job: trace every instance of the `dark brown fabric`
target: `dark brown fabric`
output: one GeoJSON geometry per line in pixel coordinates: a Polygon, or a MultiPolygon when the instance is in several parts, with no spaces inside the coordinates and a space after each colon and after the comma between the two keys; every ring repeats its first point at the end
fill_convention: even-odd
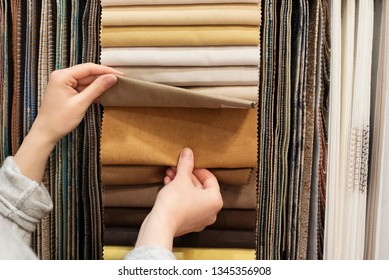
{"type": "MultiPolygon", "coordinates": [[[[173,245],[175,247],[209,248],[236,248],[255,249],[255,230],[216,230],[206,229],[201,232],[188,234],[180,237],[175,237],[173,245]]],[[[105,245],[120,246],[134,246],[138,235],[138,228],[122,227],[105,227],[104,241],[105,245]]]]}
{"type": "MultiPolygon", "coordinates": [[[[218,213],[216,222],[207,228],[224,229],[244,229],[242,230],[250,229],[254,230],[256,226],[256,209],[223,209],[218,213]]],[[[151,210],[151,208],[137,208],[109,207],[104,208],[104,220],[105,226],[134,227],[140,227],[142,223],[148,214],[151,210]]]]}

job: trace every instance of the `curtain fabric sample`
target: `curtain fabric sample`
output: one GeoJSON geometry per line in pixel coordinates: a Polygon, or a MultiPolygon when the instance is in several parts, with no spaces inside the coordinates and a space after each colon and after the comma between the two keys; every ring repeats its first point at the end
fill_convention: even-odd
{"type": "MultiPolygon", "coordinates": [[[[166,175],[167,166],[146,166],[124,165],[104,165],[102,168],[102,180],[105,185],[125,185],[148,184],[162,183],[163,179],[166,175]]],[[[220,184],[221,183],[235,185],[249,184],[249,179],[253,170],[252,168],[237,168],[235,169],[208,169],[214,174],[220,184]]]]}
{"type": "Polygon", "coordinates": [[[368,222],[365,255],[365,259],[372,259],[389,260],[389,242],[388,235],[389,231],[388,214],[389,199],[387,186],[389,179],[386,169],[389,163],[388,143],[389,135],[389,96],[388,98],[389,87],[388,83],[389,79],[388,51],[389,43],[389,2],[383,0],[381,4],[376,2],[375,11],[375,19],[377,23],[375,31],[381,31],[374,34],[376,43],[375,61],[376,76],[372,82],[372,93],[375,93],[374,114],[372,117],[373,128],[372,139],[371,175],[369,180],[368,207],[368,222]]]}
{"type": "Polygon", "coordinates": [[[135,108],[107,107],[104,112],[104,116],[101,141],[101,159],[103,165],[119,164],[130,165],[155,165],[174,166],[182,148],[188,146],[192,148],[196,156],[195,161],[195,167],[214,168],[230,168],[257,167],[257,148],[256,141],[257,111],[253,109],[246,110],[238,109],[207,109],[177,108],[135,108]]]}
{"type": "Polygon", "coordinates": [[[156,83],[118,76],[118,82],[103,94],[99,99],[102,105],[106,107],[160,107],[171,108],[169,107],[196,108],[252,108],[256,107],[256,103],[241,99],[223,96],[208,95],[205,93],[194,92],[189,90],[156,83]]]}
{"type": "Polygon", "coordinates": [[[106,48],[102,48],[101,57],[101,64],[109,66],[169,66],[181,66],[185,67],[192,66],[258,66],[259,62],[259,54],[258,47],[252,46],[220,46],[218,47],[165,47],[161,48],[155,47],[128,47],[106,48]]]}
{"type": "Polygon", "coordinates": [[[227,4],[211,5],[167,5],[161,6],[157,5],[141,6],[126,6],[106,7],[102,16],[102,26],[171,26],[184,25],[188,26],[203,25],[250,25],[259,26],[260,22],[259,12],[259,8],[257,4],[227,4]]]}
{"type": "MultiPolygon", "coordinates": [[[[155,185],[121,186],[105,186],[104,193],[104,207],[137,207],[146,208],[152,207],[159,191],[164,185],[155,185]]],[[[223,208],[230,209],[255,209],[256,205],[256,181],[252,179],[249,184],[240,186],[234,185],[227,185],[221,184],[220,188],[223,200],[223,208]]]]}
{"type": "Polygon", "coordinates": [[[175,86],[183,87],[204,86],[258,86],[258,67],[238,66],[230,67],[228,67],[114,67],[118,70],[123,72],[127,77],[175,86]]]}
{"type": "Polygon", "coordinates": [[[206,4],[223,3],[259,3],[259,0],[102,0],[100,4],[104,7],[108,6],[139,5],[161,5],[182,4],[198,4],[202,3],[206,4]]]}
{"type": "Polygon", "coordinates": [[[242,99],[249,100],[258,103],[259,99],[258,92],[258,87],[254,86],[226,86],[220,87],[214,86],[212,87],[188,87],[187,89],[197,92],[212,95],[227,96],[242,99]]]}
{"type": "MultiPolygon", "coordinates": [[[[200,232],[191,233],[175,238],[173,243],[173,247],[212,248],[254,248],[255,244],[255,230],[228,230],[206,229],[200,232]]],[[[129,246],[134,246],[137,238],[139,229],[138,228],[122,227],[106,227],[104,237],[105,243],[106,245],[129,246]]]]}
{"type": "MultiPolygon", "coordinates": [[[[256,226],[256,209],[222,209],[217,215],[217,219],[214,223],[206,228],[223,229],[249,229],[254,230],[256,226]]],[[[106,226],[138,227],[139,228],[148,214],[149,214],[152,208],[139,208],[109,207],[105,207],[104,212],[104,222],[106,226]]]]}
{"type": "Polygon", "coordinates": [[[145,27],[141,26],[133,27],[118,27],[104,27],[101,34],[101,45],[103,48],[110,47],[121,47],[164,46],[223,46],[227,45],[246,46],[255,46],[259,45],[258,27],[254,26],[175,26],[163,27],[159,26],[145,27]]]}
{"type": "Polygon", "coordinates": [[[373,2],[359,1],[357,5],[352,1],[347,1],[341,6],[336,4],[332,7],[335,18],[332,25],[339,24],[336,28],[332,30],[335,43],[340,46],[340,40],[343,35],[345,43],[354,48],[354,56],[350,55],[349,50],[343,53],[339,52],[334,55],[331,62],[334,78],[331,74],[331,90],[330,125],[330,133],[334,133],[329,140],[329,155],[328,164],[329,168],[327,184],[327,197],[324,259],[363,259],[365,227],[367,182],[369,138],[370,98],[370,88],[373,28],[373,2]],[[349,33],[354,29],[354,38],[349,33]],[[341,114],[345,112],[349,112],[345,117],[341,114]],[[341,78],[334,76],[341,73],[341,78]],[[348,70],[354,71],[351,76],[348,70]],[[342,23],[340,20],[342,14],[342,23]]]}

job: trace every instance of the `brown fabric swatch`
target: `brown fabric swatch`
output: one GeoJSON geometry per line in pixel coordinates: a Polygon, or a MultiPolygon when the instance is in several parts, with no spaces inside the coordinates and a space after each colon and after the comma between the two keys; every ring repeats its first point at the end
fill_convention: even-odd
{"type": "MultiPolygon", "coordinates": [[[[162,183],[166,173],[168,166],[137,166],[131,165],[104,165],[102,168],[102,176],[103,184],[108,185],[129,185],[162,183]]],[[[253,172],[253,168],[238,168],[234,169],[208,169],[213,173],[220,183],[235,185],[241,185],[249,183],[250,174],[253,172]]]]}
{"type": "Polygon", "coordinates": [[[118,82],[101,96],[100,96],[99,100],[102,105],[106,107],[175,107],[198,108],[255,108],[256,103],[248,100],[225,96],[218,96],[205,93],[196,92],[186,89],[135,79],[127,77],[118,76],[118,82]]]}
{"type": "MultiPolygon", "coordinates": [[[[103,201],[105,207],[152,207],[159,191],[162,187],[162,185],[138,185],[136,186],[105,186],[104,190],[103,201]]],[[[223,200],[223,208],[230,209],[256,209],[256,188],[255,183],[241,186],[231,185],[221,185],[220,187],[223,200]]]]}
{"type": "MultiPolygon", "coordinates": [[[[191,233],[175,238],[173,245],[174,247],[213,248],[255,248],[255,230],[219,230],[206,228],[206,229],[200,232],[191,233]]],[[[104,240],[105,245],[128,246],[134,246],[137,238],[139,229],[138,228],[124,227],[105,227],[104,240]]]]}
{"type": "MultiPolygon", "coordinates": [[[[105,226],[135,227],[140,227],[146,217],[150,212],[152,208],[136,208],[130,207],[126,208],[122,207],[106,207],[104,210],[104,220],[105,226]]],[[[207,228],[224,229],[255,229],[256,225],[256,209],[223,209],[218,213],[216,222],[207,228]]]]}

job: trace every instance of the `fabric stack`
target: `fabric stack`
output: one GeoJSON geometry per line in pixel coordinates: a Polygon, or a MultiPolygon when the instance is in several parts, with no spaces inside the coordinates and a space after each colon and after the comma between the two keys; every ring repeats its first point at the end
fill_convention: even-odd
{"type": "MultiPolygon", "coordinates": [[[[100,5],[99,1],[40,1],[36,0],[20,1],[11,1],[1,0],[0,5],[0,41],[0,96],[1,104],[0,161],[16,153],[24,137],[28,132],[38,112],[50,74],[52,71],[84,62],[98,63],[99,55],[100,5]]],[[[93,104],[86,114],[84,122],[75,130],[60,141],[51,155],[43,182],[53,198],[54,208],[50,216],[43,220],[34,236],[32,245],[41,259],[102,259],[102,220],[101,187],[99,157],[99,144],[101,109],[99,105],[93,104]]]]}
{"type": "Polygon", "coordinates": [[[260,51],[259,47],[260,7],[258,0],[240,1],[236,0],[180,1],[168,0],[148,1],[125,0],[121,1],[102,0],[101,64],[111,66],[124,72],[126,77],[120,78],[118,84],[102,96],[104,111],[101,142],[102,177],[104,186],[104,205],[105,245],[134,245],[140,225],[150,210],[161,187],[166,168],[175,165],[181,149],[188,145],[194,150],[196,167],[204,167],[214,172],[221,185],[224,206],[219,215],[216,223],[200,233],[192,233],[176,239],[174,245],[184,247],[255,248],[257,191],[257,111],[255,107],[258,97],[260,51]]]}

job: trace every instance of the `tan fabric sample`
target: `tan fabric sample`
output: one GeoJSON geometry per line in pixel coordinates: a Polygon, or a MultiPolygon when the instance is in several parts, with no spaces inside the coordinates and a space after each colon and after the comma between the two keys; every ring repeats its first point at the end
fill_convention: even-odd
{"type": "Polygon", "coordinates": [[[218,87],[214,86],[212,87],[188,87],[187,89],[197,92],[212,95],[227,96],[242,99],[253,101],[257,103],[258,104],[259,93],[258,92],[258,86],[228,86],[218,87]]]}
{"type": "Polygon", "coordinates": [[[203,108],[252,108],[257,105],[253,102],[236,98],[230,97],[211,95],[195,92],[189,90],[161,84],[124,77],[118,76],[118,82],[103,94],[99,98],[101,105],[110,107],[114,106],[131,107],[185,107],[194,108],[198,107],[203,108]]]}
{"type": "Polygon", "coordinates": [[[257,167],[257,110],[253,109],[246,110],[236,109],[166,108],[137,108],[107,107],[104,112],[101,143],[101,159],[102,165],[154,165],[175,166],[181,150],[185,147],[190,147],[195,152],[195,166],[201,168],[234,168],[257,167]]]}
{"type": "Polygon", "coordinates": [[[102,26],[161,26],[166,25],[168,26],[181,25],[254,25],[259,26],[260,22],[259,12],[259,8],[258,4],[216,4],[199,5],[195,4],[193,5],[159,5],[137,6],[126,6],[106,7],[102,12],[102,26]]]}
{"type": "MultiPolygon", "coordinates": [[[[104,165],[102,168],[102,180],[104,185],[130,185],[149,184],[162,183],[167,167],[165,166],[152,166],[108,165],[104,165]]],[[[250,176],[253,170],[252,168],[238,168],[236,169],[209,169],[216,177],[219,183],[238,185],[248,184],[250,176]]]]}
{"type": "Polygon", "coordinates": [[[258,66],[240,66],[218,67],[131,67],[115,67],[116,69],[125,73],[125,76],[137,79],[174,86],[186,87],[195,86],[258,86],[259,81],[258,76],[258,66]]]}
{"type": "Polygon", "coordinates": [[[158,26],[148,27],[140,27],[103,27],[101,34],[101,47],[103,47],[158,46],[227,46],[225,45],[256,46],[260,43],[258,34],[259,30],[258,26],[172,26],[162,27],[158,26]]]}

